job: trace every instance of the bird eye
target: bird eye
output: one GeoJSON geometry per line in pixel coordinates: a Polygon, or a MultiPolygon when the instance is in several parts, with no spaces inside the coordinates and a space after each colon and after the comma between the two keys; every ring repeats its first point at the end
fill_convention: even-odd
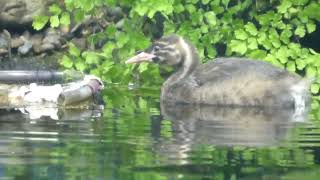
{"type": "Polygon", "coordinates": [[[135,53],[137,55],[143,52],[143,51],[140,50],[135,53]]]}
{"type": "Polygon", "coordinates": [[[160,47],[158,46],[154,46],[153,50],[154,48],[154,52],[155,50],[156,52],[160,50],[160,47]]]}

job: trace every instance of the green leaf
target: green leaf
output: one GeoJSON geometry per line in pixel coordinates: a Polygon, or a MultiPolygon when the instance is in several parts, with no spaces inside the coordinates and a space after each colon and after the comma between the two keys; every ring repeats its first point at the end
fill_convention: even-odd
{"type": "Polygon", "coordinates": [[[83,53],[83,57],[85,57],[85,62],[88,64],[97,64],[99,63],[99,59],[100,59],[96,53],[94,52],[87,52],[89,51],[83,53]]]}
{"type": "Polygon", "coordinates": [[[67,10],[72,11],[75,7],[74,3],[76,2],[73,0],[64,0],[64,5],[65,5],[67,10]]]}
{"type": "Polygon", "coordinates": [[[56,14],[55,16],[51,16],[50,19],[50,25],[53,29],[54,28],[58,27],[60,23],[59,18],[56,14]]]}
{"type": "Polygon", "coordinates": [[[270,50],[272,48],[272,44],[270,40],[269,39],[265,39],[262,43],[259,44],[263,44],[262,45],[265,49],[270,50]]]}
{"type": "Polygon", "coordinates": [[[69,43],[69,54],[73,55],[71,56],[79,57],[81,52],[80,51],[73,43],[69,43]]]}
{"type": "Polygon", "coordinates": [[[177,4],[174,8],[174,9],[176,13],[180,13],[184,11],[185,9],[183,5],[179,3],[180,4],[177,4]]]}
{"type": "Polygon", "coordinates": [[[78,70],[83,72],[86,68],[86,66],[84,62],[82,61],[78,61],[76,62],[75,63],[75,68],[78,70]]]}
{"type": "Polygon", "coordinates": [[[320,21],[320,9],[319,2],[313,1],[311,1],[309,5],[304,8],[303,12],[310,18],[312,18],[318,21],[320,21]]]}
{"type": "Polygon", "coordinates": [[[301,53],[302,55],[301,51],[301,47],[300,44],[296,43],[289,43],[288,48],[289,46],[289,52],[290,56],[294,58],[299,57],[300,57],[301,53]]]}
{"type": "Polygon", "coordinates": [[[292,6],[292,2],[288,0],[282,0],[281,4],[277,7],[279,13],[283,13],[287,12],[288,9],[292,6]]]}
{"type": "Polygon", "coordinates": [[[110,7],[114,7],[116,5],[117,1],[118,0],[105,0],[106,3],[105,4],[110,7]]]}
{"type": "Polygon", "coordinates": [[[279,39],[273,39],[272,41],[271,39],[271,44],[276,48],[282,47],[281,46],[281,41],[280,43],[279,39]]]}
{"type": "Polygon", "coordinates": [[[247,45],[245,41],[235,40],[231,40],[229,47],[230,47],[231,51],[236,52],[242,55],[246,53],[247,49],[247,45]]]}
{"type": "Polygon", "coordinates": [[[90,74],[94,75],[99,77],[100,75],[100,71],[97,69],[91,69],[90,72],[90,74]]]}
{"type": "Polygon", "coordinates": [[[146,63],[143,63],[139,64],[139,72],[141,73],[145,72],[148,68],[148,64],[146,63]]]}
{"type": "Polygon", "coordinates": [[[82,10],[76,10],[74,16],[76,22],[78,23],[82,21],[84,19],[85,15],[84,11],[82,10]]]}
{"type": "Polygon", "coordinates": [[[197,12],[192,14],[191,17],[192,24],[196,26],[200,23],[198,22],[203,22],[203,16],[199,11],[197,12]]]}
{"type": "Polygon", "coordinates": [[[292,31],[285,29],[287,30],[282,31],[280,35],[280,40],[286,44],[288,44],[290,41],[290,39],[292,35],[292,31]]]}
{"type": "Polygon", "coordinates": [[[104,55],[107,57],[112,57],[112,53],[115,48],[115,44],[111,42],[108,43],[104,45],[102,50],[103,50],[104,55]]]}
{"type": "Polygon", "coordinates": [[[266,55],[267,55],[265,51],[259,49],[255,49],[257,50],[254,50],[249,53],[249,57],[255,59],[265,59],[266,55]]]}
{"type": "Polygon", "coordinates": [[[56,4],[54,4],[49,7],[49,12],[53,14],[54,15],[59,15],[61,12],[61,8],[56,4]]]}
{"type": "Polygon", "coordinates": [[[307,66],[306,71],[306,73],[307,77],[314,78],[316,76],[317,72],[316,68],[312,66],[307,66]]]}
{"type": "Polygon", "coordinates": [[[306,66],[307,65],[306,61],[298,59],[298,60],[295,61],[297,66],[298,71],[299,70],[303,70],[306,66]]]}
{"type": "Polygon", "coordinates": [[[117,36],[116,43],[118,48],[120,48],[124,46],[129,40],[129,38],[128,34],[122,33],[121,33],[117,36]]]}
{"type": "Polygon", "coordinates": [[[287,47],[283,46],[281,46],[277,51],[276,56],[279,61],[283,64],[285,64],[288,60],[288,56],[289,56],[288,52],[289,52],[287,47]]]}
{"type": "Polygon", "coordinates": [[[258,47],[257,40],[254,38],[249,38],[248,41],[248,48],[252,50],[257,49],[258,49],[258,47]]]}
{"type": "Polygon", "coordinates": [[[314,50],[311,48],[309,48],[310,53],[314,55],[318,55],[318,53],[314,50]]]}
{"type": "Polygon", "coordinates": [[[260,32],[259,31],[257,40],[259,44],[263,44],[263,43],[267,38],[267,36],[265,32],[260,32]]]}
{"type": "Polygon", "coordinates": [[[161,123],[161,132],[160,130],[161,137],[170,138],[173,136],[172,124],[171,121],[167,120],[163,120],[161,123]]]}
{"type": "Polygon", "coordinates": [[[135,6],[134,11],[138,13],[139,16],[145,16],[143,15],[147,14],[148,8],[147,6],[143,6],[139,5],[141,6],[135,6]]]}
{"type": "Polygon", "coordinates": [[[169,21],[165,21],[164,24],[165,34],[173,34],[175,31],[176,27],[174,23],[169,21]]]}
{"type": "Polygon", "coordinates": [[[73,65],[73,61],[66,55],[64,55],[61,60],[61,63],[60,64],[66,68],[72,68],[73,65]]]}
{"type": "MultiPolygon", "coordinates": [[[[113,60],[108,60],[104,61],[103,65],[102,63],[103,71],[105,73],[109,72],[114,65],[115,64],[111,61],[113,60]]],[[[128,69],[129,71],[129,68],[128,69]]]]}
{"type": "Polygon", "coordinates": [[[212,6],[218,6],[220,4],[220,0],[212,0],[210,4],[212,6]]]}
{"type": "Polygon", "coordinates": [[[317,94],[318,93],[320,88],[319,84],[312,84],[311,87],[311,91],[313,94],[317,94]]]}
{"type": "Polygon", "coordinates": [[[115,28],[114,24],[110,25],[107,27],[106,33],[108,37],[108,38],[112,38],[116,35],[115,34],[117,31],[116,26],[115,28]]]}
{"type": "Polygon", "coordinates": [[[294,14],[299,12],[299,9],[292,7],[290,7],[288,11],[290,15],[291,14],[294,14]]]}
{"type": "Polygon", "coordinates": [[[308,64],[311,64],[316,67],[320,67],[320,56],[319,54],[313,55],[308,54],[308,55],[305,60],[308,64]]]}
{"type": "Polygon", "coordinates": [[[207,21],[209,25],[214,26],[217,24],[217,21],[215,13],[212,11],[208,11],[210,12],[206,12],[204,16],[205,16],[206,20],[207,21]]]}
{"type": "Polygon", "coordinates": [[[304,5],[310,0],[296,0],[292,1],[293,4],[296,5],[304,5]]]}
{"type": "Polygon", "coordinates": [[[269,25],[269,24],[273,19],[275,12],[271,11],[269,11],[265,14],[261,15],[257,17],[258,20],[260,25],[265,26],[265,25],[269,25]]]}
{"type": "Polygon", "coordinates": [[[60,23],[63,25],[70,25],[70,14],[68,12],[64,12],[64,14],[63,12],[60,18],[60,23]]]}
{"type": "MultiPolygon", "coordinates": [[[[214,11],[216,14],[222,14],[223,12],[225,12],[224,8],[220,6],[214,6],[212,7],[212,11],[214,11]]],[[[227,14],[225,13],[225,14],[227,14]]],[[[214,2],[214,1],[213,1],[214,2]]]]}
{"type": "Polygon", "coordinates": [[[187,4],[185,7],[190,14],[192,14],[196,12],[196,7],[195,6],[191,4],[187,4]]]}
{"type": "Polygon", "coordinates": [[[207,54],[209,58],[215,58],[217,54],[217,53],[216,49],[211,47],[212,48],[207,48],[207,54]]]}
{"type": "Polygon", "coordinates": [[[230,1],[231,0],[221,0],[222,4],[227,8],[230,1]]]}
{"type": "Polygon", "coordinates": [[[249,23],[245,25],[245,30],[251,34],[251,35],[255,36],[259,33],[258,32],[254,24],[250,22],[249,23]]]}
{"type": "Polygon", "coordinates": [[[32,25],[35,30],[41,30],[47,23],[49,19],[49,17],[47,16],[35,16],[32,25]]]}
{"type": "Polygon", "coordinates": [[[298,13],[298,16],[301,22],[301,23],[306,24],[308,22],[309,18],[307,14],[307,12],[306,14],[303,10],[302,12],[298,13]]]}
{"type": "Polygon", "coordinates": [[[235,35],[236,39],[242,40],[246,40],[248,38],[248,34],[242,29],[237,29],[239,30],[235,30],[235,35]]]}
{"type": "Polygon", "coordinates": [[[202,33],[208,33],[209,31],[209,29],[207,25],[202,25],[200,28],[202,33]]]}
{"type": "Polygon", "coordinates": [[[279,35],[275,28],[271,28],[269,31],[269,38],[271,39],[269,39],[274,47],[277,48],[279,48],[281,45],[281,43],[279,39],[279,35]]]}
{"type": "Polygon", "coordinates": [[[289,61],[286,65],[288,71],[295,72],[296,70],[296,65],[294,61],[289,61]]]}
{"type": "Polygon", "coordinates": [[[211,1],[209,0],[201,0],[202,4],[206,5],[207,4],[211,1]]]}
{"type": "Polygon", "coordinates": [[[304,26],[303,25],[299,25],[294,32],[294,34],[299,36],[300,37],[304,37],[306,32],[304,26]]]}
{"type": "Polygon", "coordinates": [[[268,54],[265,59],[268,63],[269,62],[274,65],[278,67],[282,68],[283,66],[276,58],[274,55],[270,54],[268,54]]]}
{"type": "Polygon", "coordinates": [[[306,24],[307,29],[308,33],[311,33],[315,31],[316,29],[316,25],[313,23],[310,22],[306,24]]]}
{"type": "Polygon", "coordinates": [[[200,0],[187,0],[193,4],[197,4],[199,1],[200,0]]]}

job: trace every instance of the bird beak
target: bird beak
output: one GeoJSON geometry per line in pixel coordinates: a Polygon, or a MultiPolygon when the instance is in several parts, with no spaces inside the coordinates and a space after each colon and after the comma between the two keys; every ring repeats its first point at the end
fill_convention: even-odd
{"type": "Polygon", "coordinates": [[[145,62],[152,62],[152,59],[156,57],[154,54],[146,53],[147,52],[142,52],[133,57],[129,59],[124,63],[129,64],[131,64],[145,62]]]}

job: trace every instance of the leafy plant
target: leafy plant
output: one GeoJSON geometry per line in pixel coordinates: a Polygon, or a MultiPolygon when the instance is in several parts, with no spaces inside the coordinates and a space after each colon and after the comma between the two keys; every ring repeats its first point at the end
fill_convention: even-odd
{"type": "Polygon", "coordinates": [[[90,50],[74,53],[75,48],[71,43],[69,53],[62,58],[61,63],[65,68],[74,68],[82,71],[86,71],[100,76],[106,81],[126,84],[132,81],[132,75],[139,71],[139,80],[148,85],[161,81],[156,66],[143,64],[138,67],[124,65],[124,61],[138,50],[144,49],[155,36],[174,33],[181,35],[188,39],[196,46],[203,61],[208,61],[218,56],[244,56],[254,59],[260,59],[310,78],[317,78],[310,90],[315,94],[319,94],[320,84],[320,54],[312,49],[301,45],[300,40],[306,36],[316,31],[320,16],[320,5],[317,0],[290,0],[276,1],[258,0],[254,1],[246,0],[167,0],[163,1],[151,0],[137,0],[133,1],[125,0],[96,0],[92,1],[86,0],[79,1],[71,0],[64,0],[65,10],[61,10],[57,5],[50,6],[51,17],[40,16],[35,18],[34,27],[40,30],[49,20],[52,27],[56,27],[60,24],[70,24],[70,13],[74,21],[81,21],[88,15],[97,16],[97,9],[106,6],[110,8],[121,7],[125,14],[121,20],[113,22],[102,32],[94,34],[89,38],[90,43],[95,44],[101,39],[106,39],[106,43],[102,49],[94,51],[90,50]],[[121,28],[117,27],[120,21],[124,24],[121,28]]]}

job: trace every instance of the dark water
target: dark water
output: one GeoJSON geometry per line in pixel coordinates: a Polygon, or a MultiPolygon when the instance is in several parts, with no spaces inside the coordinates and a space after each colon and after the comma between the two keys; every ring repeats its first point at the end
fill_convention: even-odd
{"type": "Polygon", "coordinates": [[[151,180],[194,179],[226,179],[230,180],[243,179],[283,180],[294,179],[300,180],[319,179],[320,171],[320,113],[317,100],[313,104],[313,109],[304,121],[301,114],[297,116],[297,112],[271,109],[266,110],[256,109],[222,108],[203,106],[179,106],[167,104],[160,105],[157,90],[143,89],[127,91],[120,88],[114,88],[105,91],[106,108],[102,112],[96,111],[88,111],[60,110],[58,114],[59,120],[55,120],[47,116],[39,118],[22,113],[17,110],[0,110],[0,179],[103,179],[120,180],[124,179],[151,180]]]}

